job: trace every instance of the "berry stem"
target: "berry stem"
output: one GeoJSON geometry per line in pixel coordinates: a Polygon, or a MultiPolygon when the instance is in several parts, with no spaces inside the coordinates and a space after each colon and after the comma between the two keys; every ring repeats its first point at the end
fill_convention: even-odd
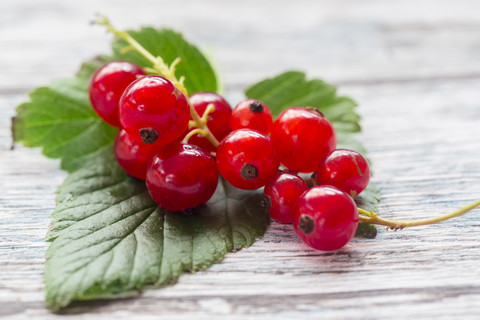
{"type": "MultiPolygon", "coordinates": [[[[175,74],[175,68],[177,64],[181,62],[181,58],[176,58],[169,67],[160,56],[155,57],[129,34],[127,32],[116,29],[105,16],[99,15],[98,19],[95,23],[106,27],[108,33],[110,32],[126,41],[129,45],[128,49],[135,50],[152,63],[152,68],[146,68],[147,71],[157,74],[171,81],[186,97],[189,103],[190,111],[193,121],[193,126],[203,130],[202,136],[203,134],[212,144],[215,148],[218,147],[219,143],[215,137],[210,131],[207,125],[207,121],[203,121],[203,117],[199,116],[194,107],[190,104],[188,93],[183,83],[184,81],[184,77],[177,78],[175,74]]],[[[207,109],[205,112],[208,116],[207,109]]],[[[214,110],[210,110],[209,113],[213,111],[214,110]]]]}
{"type": "Polygon", "coordinates": [[[180,62],[180,58],[175,59],[169,67],[160,56],[155,57],[139,43],[129,34],[125,31],[118,30],[110,23],[109,19],[104,16],[99,16],[98,20],[95,23],[106,27],[107,31],[112,33],[117,36],[125,40],[129,45],[128,50],[135,50],[143,56],[152,63],[153,67],[151,68],[147,68],[148,71],[152,71],[164,77],[170,81],[186,96],[188,96],[187,91],[183,84],[183,81],[178,80],[175,75],[175,69],[176,65],[180,62]]]}
{"type": "Polygon", "coordinates": [[[472,210],[480,205],[480,200],[478,200],[448,214],[433,218],[420,220],[408,221],[397,221],[384,219],[380,217],[375,213],[373,211],[369,212],[360,208],[358,209],[359,213],[367,216],[367,217],[359,215],[359,222],[362,222],[372,224],[383,225],[387,227],[387,230],[390,229],[395,231],[400,230],[406,227],[411,227],[416,226],[427,225],[436,223],[460,216],[472,210]]]}
{"type": "Polygon", "coordinates": [[[189,103],[191,114],[193,120],[190,121],[189,126],[191,128],[195,127],[199,129],[198,131],[196,130],[191,131],[185,138],[184,141],[186,143],[190,137],[194,135],[190,133],[195,132],[203,137],[207,138],[214,147],[217,148],[219,144],[219,142],[209,129],[207,125],[208,119],[209,114],[213,112],[215,108],[213,104],[209,104],[203,113],[202,117],[200,117],[191,103],[189,103]]]}
{"type": "Polygon", "coordinates": [[[182,141],[184,144],[188,143],[189,139],[193,136],[197,134],[200,136],[203,136],[204,132],[202,129],[198,128],[195,129],[191,131],[186,135],[182,141]]]}

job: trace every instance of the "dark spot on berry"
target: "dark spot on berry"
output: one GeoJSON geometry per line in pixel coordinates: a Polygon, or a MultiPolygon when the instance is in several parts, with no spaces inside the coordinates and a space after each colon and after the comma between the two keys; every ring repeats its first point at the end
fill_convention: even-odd
{"type": "Polygon", "coordinates": [[[157,139],[158,139],[158,135],[156,131],[154,129],[148,128],[144,128],[140,130],[140,135],[142,139],[143,142],[147,144],[154,144],[157,139]]]}
{"type": "Polygon", "coordinates": [[[307,234],[311,233],[314,229],[314,222],[312,218],[308,215],[304,215],[301,215],[299,222],[298,228],[304,233],[307,234]]]}
{"type": "Polygon", "coordinates": [[[267,209],[265,210],[269,210],[271,207],[271,200],[269,196],[264,195],[261,201],[261,207],[267,209]]]}
{"type": "Polygon", "coordinates": [[[255,101],[249,104],[249,109],[253,112],[259,113],[263,111],[263,106],[261,102],[259,101],[255,101]]]}
{"type": "Polygon", "coordinates": [[[248,180],[249,179],[254,179],[258,177],[258,170],[256,166],[249,164],[245,164],[242,168],[240,174],[241,172],[241,177],[248,180]]]}
{"type": "Polygon", "coordinates": [[[324,115],[319,109],[312,107],[306,107],[306,109],[312,112],[317,114],[322,117],[324,117],[324,115]]]}

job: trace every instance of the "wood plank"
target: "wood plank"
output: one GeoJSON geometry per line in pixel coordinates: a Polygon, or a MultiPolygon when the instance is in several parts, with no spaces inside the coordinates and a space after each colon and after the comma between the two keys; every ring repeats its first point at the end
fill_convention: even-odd
{"type": "MultiPolygon", "coordinates": [[[[114,7],[105,2],[90,0],[76,4],[61,4],[55,0],[47,0],[35,6],[28,0],[2,2],[1,46],[10,49],[2,52],[2,70],[11,76],[0,78],[0,87],[4,90],[12,90],[19,86],[24,90],[43,85],[53,78],[71,75],[82,61],[100,52],[108,52],[108,37],[101,28],[88,25],[97,11],[107,14],[121,27],[137,27],[141,25],[153,25],[168,26],[184,32],[186,37],[209,51],[213,51],[228,87],[242,88],[263,78],[288,69],[305,69],[313,76],[319,76],[336,83],[374,82],[445,78],[470,78],[479,76],[478,51],[480,44],[480,25],[476,13],[480,11],[480,3],[476,1],[422,1],[422,5],[413,0],[397,3],[389,1],[362,1],[361,5],[354,1],[317,1],[301,0],[294,3],[270,1],[263,1],[260,6],[251,1],[225,4],[220,1],[192,4],[187,1],[163,2],[139,15],[129,15],[130,1],[118,1],[114,7]],[[211,13],[215,8],[220,14],[211,13]],[[284,23],[288,14],[289,23],[284,23]]],[[[145,2],[150,8],[153,3],[145,2]]]]}
{"type": "MultiPolygon", "coordinates": [[[[480,109],[479,12],[480,2],[474,1],[370,1],[246,1],[235,3],[209,0],[201,3],[138,1],[138,6],[152,8],[131,16],[131,1],[116,1],[114,6],[106,1],[85,0],[80,3],[47,0],[37,4],[27,0],[0,2],[0,49],[0,76],[0,319],[51,319],[52,315],[44,306],[43,277],[44,253],[48,244],[43,241],[54,205],[55,189],[67,175],[58,169],[58,161],[45,158],[38,150],[18,146],[10,152],[9,117],[14,114],[14,107],[27,99],[25,92],[56,77],[72,75],[81,61],[108,48],[104,32],[86,24],[96,10],[105,13],[121,26],[135,27],[141,24],[163,24],[184,31],[188,38],[214,50],[225,78],[228,99],[234,104],[242,98],[242,89],[249,84],[288,68],[299,68],[340,84],[340,92],[358,99],[364,130],[360,136],[374,162],[374,179],[383,190],[380,210],[386,217],[407,219],[431,217],[451,211],[478,198],[480,189],[480,109]]],[[[127,318],[154,319],[270,319],[318,318],[327,319],[453,319],[476,319],[480,310],[479,209],[466,216],[434,226],[426,226],[394,233],[380,229],[376,240],[356,239],[345,248],[335,253],[323,253],[308,249],[294,235],[289,225],[273,223],[265,236],[250,248],[227,256],[224,261],[196,274],[185,274],[176,285],[157,290],[148,290],[138,298],[107,302],[81,303],[66,311],[75,319],[93,316],[97,319],[127,318]]]]}
{"type": "MultiPolygon", "coordinates": [[[[320,308],[329,317],[367,316],[373,306],[381,308],[375,318],[406,305],[413,308],[402,315],[424,317],[427,309],[441,302],[442,317],[448,318],[457,315],[468,316],[475,309],[480,297],[479,271],[476,267],[479,255],[477,214],[473,214],[436,226],[430,226],[394,233],[381,230],[377,240],[356,240],[338,253],[321,253],[310,250],[300,243],[287,225],[273,223],[266,236],[251,248],[228,256],[223,262],[195,275],[184,275],[178,285],[155,291],[148,291],[139,298],[112,303],[81,304],[68,312],[77,313],[87,312],[101,315],[123,310],[147,316],[152,312],[170,318],[178,315],[205,316],[204,305],[244,313],[244,308],[266,315],[280,314],[287,319],[290,315],[315,314],[320,308]],[[274,304],[277,298],[290,303],[274,304]]],[[[461,82],[444,82],[416,85],[349,86],[341,90],[359,98],[365,127],[363,137],[374,161],[375,180],[381,186],[383,199],[380,209],[386,216],[408,218],[430,217],[447,212],[475,199],[480,181],[478,166],[480,142],[470,138],[480,133],[477,123],[479,108],[467,98],[476,95],[479,80],[465,80],[461,82]],[[444,98],[439,104],[437,92],[443,92],[444,98]]],[[[45,243],[41,240],[48,223],[48,213],[54,208],[53,191],[65,174],[56,169],[56,163],[43,157],[35,151],[21,148],[2,157],[2,176],[11,191],[6,204],[7,216],[2,216],[2,235],[11,242],[2,242],[1,249],[10,251],[0,257],[0,301],[6,305],[19,300],[19,304],[33,309],[35,314],[46,312],[40,302],[43,297],[41,280],[45,243]],[[22,173],[22,166],[35,166],[22,173]]],[[[19,305],[8,309],[7,315],[26,315],[19,305]]]]}

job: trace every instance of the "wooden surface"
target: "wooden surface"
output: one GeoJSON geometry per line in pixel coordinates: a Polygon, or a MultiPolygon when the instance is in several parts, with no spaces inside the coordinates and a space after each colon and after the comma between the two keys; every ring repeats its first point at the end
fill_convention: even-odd
{"type": "MultiPolygon", "coordinates": [[[[30,150],[19,145],[11,152],[9,120],[17,104],[27,100],[27,92],[56,78],[70,76],[82,61],[107,50],[110,37],[100,28],[87,25],[96,12],[103,12],[122,28],[144,25],[168,26],[183,32],[186,38],[199,45],[216,59],[225,84],[227,98],[233,105],[242,98],[242,90],[250,84],[288,69],[300,69],[339,85],[340,92],[358,100],[364,131],[359,137],[365,144],[374,163],[374,179],[382,190],[381,212],[385,217],[408,219],[431,217],[451,211],[480,197],[480,2],[476,0],[385,1],[379,0],[305,1],[119,1],[1,0],[0,5],[0,319],[51,319],[55,317],[43,305],[43,276],[44,254],[48,244],[43,240],[49,223],[49,214],[54,208],[54,191],[66,175],[58,169],[58,161],[44,158],[38,149],[30,150]]],[[[296,239],[289,225],[273,223],[264,237],[248,249],[227,255],[224,261],[205,271],[182,276],[178,284],[163,289],[147,291],[140,297],[127,300],[78,304],[66,311],[70,318],[121,319],[294,319],[478,319],[480,312],[480,213],[478,209],[465,216],[439,225],[408,229],[394,233],[380,229],[376,240],[356,239],[340,252],[324,253],[310,250],[296,239]]]]}

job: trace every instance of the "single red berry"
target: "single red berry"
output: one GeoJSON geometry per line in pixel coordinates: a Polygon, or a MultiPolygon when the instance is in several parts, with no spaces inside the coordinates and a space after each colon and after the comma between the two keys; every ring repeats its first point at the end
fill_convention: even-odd
{"type": "MultiPolygon", "coordinates": [[[[218,141],[221,141],[225,136],[231,132],[230,119],[232,111],[231,107],[223,97],[213,92],[198,92],[190,96],[190,102],[201,118],[209,104],[213,104],[214,108],[215,108],[213,112],[209,114],[208,118],[207,126],[212,134],[213,134],[218,141]]],[[[217,149],[204,137],[197,136],[196,134],[189,139],[188,143],[199,146],[209,152],[213,152],[217,149]]],[[[194,127],[186,132],[187,135],[189,131],[196,129],[194,127]]]]}
{"type": "Polygon", "coordinates": [[[298,176],[290,173],[279,173],[276,177],[265,185],[263,203],[268,210],[272,218],[282,223],[291,223],[293,220],[293,211],[295,203],[302,193],[308,189],[306,182],[298,176]]]}
{"type": "Polygon", "coordinates": [[[230,121],[232,130],[236,130],[244,128],[252,129],[264,134],[268,135],[270,132],[273,124],[272,115],[268,107],[263,103],[257,100],[248,99],[239,103],[233,110],[230,121]]]}
{"type": "Polygon", "coordinates": [[[111,125],[117,127],[121,127],[119,116],[119,103],[121,96],[128,85],[138,78],[145,75],[145,72],[138,66],[132,63],[125,61],[114,61],[105,64],[95,72],[91,80],[89,88],[89,97],[93,108],[102,119],[111,125]]]}
{"type": "Polygon", "coordinates": [[[164,209],[170,211],[179,211],[197,207],[207,202],[215,192],[218,182],[219,175],[215,161],[211,155],[199,147],[187,144],[174,143],[165,147],[154,156],[147,171],[146,180],[147,188],[153,200],[164,209]]]}
{"type": "Polygon", "coordinates": [[[120,120],[123,127],[128,133],[134,136],[142,138],[145,143],[161,145],[165,145],[177,139],[187,128],[190,115],[190,110],[186,97],[168,80],[159,76],[150,75],[139,79],[129,85],[122,96],[120,102],[120,120]]]}
{"type": "Polygon", "coordinates": [[[368,185],[370,177],[370,170],[367,160],[359,153],[352,150],[342,149],[338,149],[329,154],[329,155],[321,165],[317,171],[317,181],[319,184],[332,185],[354,197],[362,192],[368,185]]]}
{"type": "Polygon", "coordinates": [[[300,196],[295,205],[293,226],[298,236],[308,245],[316,249],[326,251],[336,250],[341,248],[351,240],[355,233],[358,225],[358,213],[356,205],[352,198],[346,193],[332,186],[317,186],[310,189],[300,196]]]}
{"type": "Polygon", "coordinates": [[[251,190],[259,188],[263,186],[277,174],[279,165],[279,161],[272,143],[269,137],[256,131],[249,129],[241,129],[233,131],[222,140],[217,150],[216,157],[218,168],[221,174],[229,183],[238,188],[246,190],[251,190]]]}
{"type": "Polygon", "coordinates": [[[143,143],[141,139],[130,135],[124,130],[120,130],[116,137],[114,145],[114,153],[117,160],[120,165],[127,173],[136,178],[143,180],[145,180],[146,173],[148,165],[154,154],[154,145],[147,144],[143,143]]]}
{"type": "Polygon", "coordinates": [[[319,112],[312,109],[298,107],[294,107],[285,110],[279,115],[273,125],[271,136],[275,147],[279,155],[280,161],[283,165],[292,171],[297,172],[314,172],[318,167],[321,162],[336,146],[336,137],[334,129],[330,122],[319,112]]]}

